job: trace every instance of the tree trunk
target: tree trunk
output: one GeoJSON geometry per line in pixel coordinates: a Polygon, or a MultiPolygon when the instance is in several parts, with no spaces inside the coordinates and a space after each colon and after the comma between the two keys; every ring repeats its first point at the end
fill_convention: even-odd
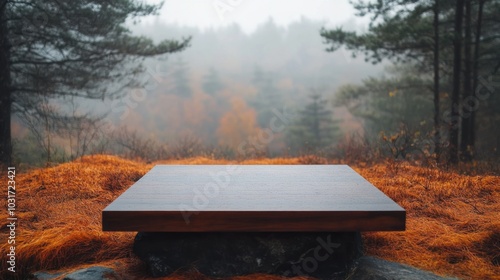
{"type": "Polygon", "coordinates": [[[471,0],[465,0],[465,25],[464,54],[464,67],[462,109],[462,114],[461,133],[460,154],[462,161],[471,161],[473,156],[473,147],[470,141],[470,136],[472,128],[471,118],[471,114],[476,108],[477,104],[473,98],[472,81],[472,73],[471,48],[472,38],[471,33],[472,29],[471,22],[471,0]]]}
{"type": "Polygon", "coordinates": [[[460,110],[460,88],[461,66],[462,27],[464,0],[457,0],[456,3],[454,30],[454,41],[453,76],[453,87],[451,99],[451,108],[450,133],[450,157],[449,159],[450,163],[454,164],[458,163],[459,130],[461,121],[460,110]]]}
{"type": "Polygon", "coordinates": [[[7,26],[6,27],[7,20],[6,18],[7,0],[0,0],[0,164],[10,165],[12,161],[11,123],[12,88],[11,85],[10,62],[10,45],[7,26]]]}
{"type": "Polygon", "coordinates": [[[439,5],[439,0],[435,0],[434,7],[434,59],[433,63],[434,73],[434,141],[435,149],[436,161],[439,162],[441,152],[440,125],[440,102],[439,63],[439,49],[440,45],[439,40],[439,12],[440,14],[439,5]]]}
{"type": "MultiPolygon", "coordinates": [[[[474,56],[473,61],[474,61],[473,66],[473,72],[472,77],[473,81],[472,92],[475,96],[476,91],[478,87],[479,65],[479,60],[480,40],[482,30],[483,10],[485,0],[480,0],[479,3],[477,19],[476,27],[475,40],[474,56]]],[[[476,113],[474,109],[471,113],[470,120],[471,129],[469,135],[469,142],[472,147],[476,146],[475,145],[476,132],[475,123],[475,119],[476,113]]]]}

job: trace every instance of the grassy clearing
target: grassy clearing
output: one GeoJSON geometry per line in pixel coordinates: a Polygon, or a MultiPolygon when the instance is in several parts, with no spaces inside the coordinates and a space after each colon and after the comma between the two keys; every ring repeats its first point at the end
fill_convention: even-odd
{"type": "MultiPolygon", "coordinates": [[[[408,264],[440,274],[469,279],[500,279],[500,175],[463,175],[453,171],[414,166],[403,163],[386,162],[368,166],[359,163],[353,168],[407,210],[407,230],[403,232],[376,232],[364,234],[365,247],[368,254],[408,264]]],[[[86,156],[76,161],[49,168],[33,170],[17,176],[17,213],[20,225],[17,231],[17,277],[24,280],[29,273],[39,270],[69,269],[89,265],[105,265],[138,279],[148,279],[146,269],[132,253],[133,233],[110,233],[101,231],[101,210],[156,164],[225,164],[234,162],[223,160],[214,160],[200,157],[147,164],[104,155],[86,156]]],[[[257,159],[237,162],[243,164],[289,164],[322,163],[327,161],[308,157],[285,159],[257,159]]],[[[162,279],[207,279],[202,275],[193,271],[185,274],[178,274],[162,279]]],[[[6,226],[7,214],[3,210],[0,214],[1,227],[0,240],[6,240],[8,233],[6,226]]],[[[266,275],[253,275],[245,277],[235,277],[234,280],[257,279],[282,279],[281,277],[266,275]]],[[[3,278],[7,278],[5,254],[1,254],[3,278]]],[[[3,241],[0,250],[5,253],[9,245],[3,241]]],[[[306,279],[297,276],[295,280],[306,279]]]]}

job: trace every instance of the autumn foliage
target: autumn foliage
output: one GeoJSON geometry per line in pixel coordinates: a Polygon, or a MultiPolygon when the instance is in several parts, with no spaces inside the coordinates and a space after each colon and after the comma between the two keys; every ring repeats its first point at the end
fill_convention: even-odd
{"type": "MultiPolygon", "coordinates": [[[[364,233],[365,249],[367,254],[404,263],[440,274],[468,279],[499,279],[500,271],[500,175],[462,175],[457,172],[433,168],[416,167],[405,163],[385,162],[369,166],[360,164],[353,166],[355,170],[407,210],[407,229],[403,232],[378,232],[364,233]]],[[[32,272],[42,270],[69,270],[97,264],[112,267],[120,273],[139,279],[148,279],[146,267],[132,254],[132,244],[135,233],[105,232],[101,231],[101,210],[159,162],[147,164],[105,155],[87,156],[55,167],[34,170],[16,175],[19,225],[16,242],[17,279],[25,279],[32,272]]],[[[238,162],[242,164],[299,164],[328,162],[310,158],[255,159],[238,162]]],[[[233,162],[225,160],[212,160],[205,157],[166,161],[161,164],[225,164],[233,162]]],[[[208,279],[194,271],[174,275],[162,279],[208,279]]],[[[0,214],[1,228],[0,239],[5,241],[8,234],[6,227],[7,215],[3,210],[0,214]]],[[[233,278],[238,280],[255,279],[282,279],[281,277],[268,275],[253,275],[233,278]]],[[[2,278],[10,277],[6,270],[5,254],[2,254],[2,278]]],[[[0,249],[3,253],[7,251],[7,242],[1,242],[0,249]]]]}

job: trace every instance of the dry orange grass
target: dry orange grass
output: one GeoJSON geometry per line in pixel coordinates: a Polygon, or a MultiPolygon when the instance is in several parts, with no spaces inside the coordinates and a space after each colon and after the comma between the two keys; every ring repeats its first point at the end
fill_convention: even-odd
{"type": "Polygon", "coordinates": [[[358,172],[407,210],[407,228],[405,232],[388,232],[368,233],[364,235],[367,254],[375,255],[390,260],[402,262],[441,274],[456,276],[467,279],[500,279],[500,177],[491,175],[475,176],[461,175],[451,171],[443,171],[436,168],[422,168],[403,163],[396,164],[388,163],[365,168],[355,168],[358,172]]]}
{"type": "MultiPolygon", "coordinates": [[[[364,234],[367,254],[405,263],[441,274],[471,279],[499,279],[500,239],[500,229],[499,176],[466,176],[451,172],[402,164],[386,163],[369,167],[359,166],[356,170],[407,210],[407,230],[403,232],[381,232],[364,234]]],[[[19,219],[16,244],[17,279],[25,279],[29,273],[40,270],[68,270],[96,264],[112,267],[121,273],[136,279],[148,279],[146,267],[132,254],[133,233],[119,233],[101,232],[101,210],[155,165],[131,161],[112,156],[86,156],[79,160],[50,168],[35,170],[17,176],[17,215],[19,219]]],[[[258,159],[238,162],[242,164],[286,164],[325,163],[324,159],[308,158],[290,159],[258,159]]],[[[235,163],[227,160],[215,160],[204,158],[191,158],[154,163],[171,164],[222,164],[235,163]]],[[[172,275],[162,279],[209,279],[194,271],[172,275]]],[[[0,240],[6,240],[8,233],[6,226],[7,213],[0,211],[0,240]]],[[[276,276],[258,274],[245,277],[235,277],[234,280],[258,279],[268,280],[284,279],[276,276]]],[[[2,253],[2,278],[10,277],[6,270],[5,254],[2,253]]],[[[7,252],[8,243],[2,242],[0,247],[1,252],[7,252]]]]}

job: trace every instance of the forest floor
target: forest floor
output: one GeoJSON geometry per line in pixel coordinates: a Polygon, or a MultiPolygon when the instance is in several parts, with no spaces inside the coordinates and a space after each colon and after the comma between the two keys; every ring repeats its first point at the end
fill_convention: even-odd
{"type": "MultiPolygon", "coordinates": [[[[363,233],[366,254],[410,265],[442,275],[458,277],[464,279],[500,279],[500,176],[491,172],[469,174],[437,168],[413,166],[407,163],[389,161],[370,165],[359,163],[351,166],[365,178],[407,210],[407,230],[400,232],[379,232],[363,233]]],[[[69,270],[94,265],[108,266],[121,273],[143,279],[149,279],[146,267],[132,254],[132,246],[135,233],[105,232],[101,231],[101,210],[123,192],[156,164],[227,164],[233,161],[195,158],[148,163],[126,160],[115,156],[95,155],[51,167],[27,171],[16,175],[17,198],[16,214],[19,220],[16,241],[16,274],[19,279],[25,279],[29,273],[41,270],[69,270]]],[[[318,163],[314,157],[298,158],[244,160],[238,164],[293,164],[318,163]]],[[[1,252],[6,252],[10,246],[6,241],[9,233],[7,226],[7,211],[1,210],[0,215],[0,228],[1,252]]],[[[194,271],[172,275],[161,279],[209,279],[194,271]]],[[[264,275],[252,275],[243,277],[234,277],[233,280],[260,279],[284,279],[278,276],[264,275]]],[[[2,253],[2,279],[8,276],[5,254],[2,253]]],[[[2,182],[8,181],[2,173],[2,182]]],[[[296,276],[295,280],[306,278],[296,276]]]]}

